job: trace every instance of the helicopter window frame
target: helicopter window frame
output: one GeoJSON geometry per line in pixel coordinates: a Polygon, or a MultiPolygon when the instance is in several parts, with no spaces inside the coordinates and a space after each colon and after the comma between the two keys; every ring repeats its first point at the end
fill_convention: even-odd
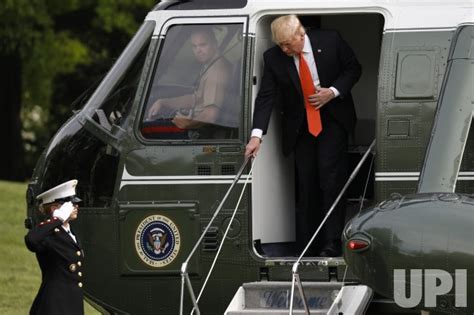
{"type": "Polygon", "coordinates": [[[461,153],[460,160],[461,160],[458,171],[454,191],[456,193],[465,193],[472,194],[474,193],[473,186],[472,182],[474,181],[474,170],[473,166],[474,146],[474,110],[473,110],[469,121],[464,125],[468,129],[465,140],[463,141],[464,145],[461,153]]]}
{"type": "MultiPolygon", "coordinates": [[[[129,72],[131,68],[135,67],[137,62],[140,57],[146,56],[151,46],[153,32],[156,27],[155,21],[145,21],[112,67],[81,110],[83,123],[86,128],[93,132],[105,142],[111,144],[116,144],[118,137],[125,132],[126,124],[133,112],[134,105],[140,94],[140,83],[144,68],[138,71],[137,82],[133,95],[129,99],[126,115],[127,117],[116,124],[115,121],[104,121],[104,113],[102,108],[109,99],[111,95],[117,92],[117,87],[124,82],[124,78],[129,72]]],[[[105,115],[105,119],[111,119],[105,115]]]]}
{"type": "Polygon", "coordinates": [[[150,37],[126,69],[124,75],[120,78],[107,96],[100,105],[96,108],[92,117],[105,129],[112,133],[114,128],[120,128],[124,129],[129,122],[133,112],[134,103],[135,103],[140,92],[140,84],[143,74],[147,57],[147,55],[151,45],[151,37],[150,37]]]}
{"type": "MultiPolygon", "coordinates": [[[[138,116],[136,128],[134,128],[138,139],[145,144],[159,142],[169,144],[210,144],[233,143],[242,143],[245,131],[245,106],[247,92],[244,87],[245,78],[247,71],[247,61],[246,61],[248,41],[248,16],[235,15],[230,17],[214,16],[201,16],[193,18],[187,17],[173,17],[166,21],[159,30],[155,31],[154,39],[158,40],[151,59],[153,64],[152,68],[148,76],[140,106],[140,112],[138,116]],[[238,112],[236,116],[228,115],[226,116],[236,118],[233,126],[224,124],[219,125],[232,130],[231,136],[213,137],[194,137],[189,133],[181,138],[165,137],[147,137],[143,132],[144,124],[151,103],[150,98],[153,91],[153,85],[158,77],[157,72],[162,60],[166,46],[167,40],[173,27],[188,28],[199,26],[211,28],[215,34],[217,28],[225,28],[226,35],[233,35],[228,38],[216,35],[221,54],[228,58],[227,53],[235,51],[237,46],[239,52],[237,57],[234,56],[230,61],[232,68],[232,78],[238,79],[229,81],[240,84],[235,89],[237,96],[235,105],[238,105],[238,112]]],[[[187,37],[179,45],[178,50],[184,50],[189,41],[187,37]]],[[[164,73],[168,73],[170,69],[166,69],[164,73]]]]}

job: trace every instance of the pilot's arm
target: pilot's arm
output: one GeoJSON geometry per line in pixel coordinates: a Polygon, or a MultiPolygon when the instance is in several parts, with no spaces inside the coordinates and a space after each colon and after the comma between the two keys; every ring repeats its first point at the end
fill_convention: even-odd
{"type": "Polygon", "coordinates": [[[193,110],[189,116],[182,115],[178,113],[173,120],[173,123],[178,127],[184,129],[195,129],[207,124],[212,124],[217,121],[220,111],[223,105],[229,79],[229,71],[228,64],[221,61],[216,63],[207,71],[205,76],[202,77],[198,87],[194,95],[193,110]]]}
{"type": "Polygon", "coordinates": [[[151,105],[146,117],[147,121],[155,118],[163,108],[178,109],[188,109],[192,108],[195,102],[195,98],[194,94],[185,95],[171,98],[158,99],[151,105]]]}
{"type": "Polygon", "coordinates": [[[187,116],[177,113],[172,122],[178,127],[184,129],[195,129],[201,127],[206,124],[212,123],[216,121],[219,112],[219,108],[213,105],[209,105],[204,108],[205,109],[193,117],[187,116]]]}

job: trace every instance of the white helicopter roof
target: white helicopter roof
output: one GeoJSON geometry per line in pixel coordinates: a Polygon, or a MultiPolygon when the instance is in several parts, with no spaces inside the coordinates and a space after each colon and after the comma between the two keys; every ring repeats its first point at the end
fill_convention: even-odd
{"type": "Polygon", "coordinates": [[[461,24],[474,23],[474,0],[366,0],[362,1],[352,0],[249,0],[244,8],[229,9],[177,10],[154,11],[150,12],[146,19],[151,20],[162,21],[174,16],[191,16],[196,17],[248,15],[251,20],[258,20],[264,15],[306,14],[316,15],[337,14],[378,13],[383,15],[385,20],[384,30],[399,30],[436,29],[454,28],[461,24]]]}

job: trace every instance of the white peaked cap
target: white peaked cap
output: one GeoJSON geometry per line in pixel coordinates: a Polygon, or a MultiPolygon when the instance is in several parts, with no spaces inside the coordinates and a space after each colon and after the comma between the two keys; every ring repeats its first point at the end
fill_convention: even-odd
{"type": "Polygon", "coordinates": [[[41,199],[41,204],[47,204],[55,201],[56,200],[74,196],[76,195],[75,189],[79,180],[74,179],[63,183],[48,190],[42,193],[36,197],[37,200],[41,199]]]}

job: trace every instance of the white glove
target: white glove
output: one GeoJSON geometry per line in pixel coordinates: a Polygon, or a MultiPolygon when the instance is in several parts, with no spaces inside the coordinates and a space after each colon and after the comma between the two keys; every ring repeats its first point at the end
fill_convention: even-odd
{"type": "Polygon", "coordinates": [[[53,212],[53,216],[58,218],[62,221],[64,222],[65,221],[69,218],[74,209],[72,202],[67,202],[63,204],[62,205],[59,209],[57,209],[53,212]]]}

